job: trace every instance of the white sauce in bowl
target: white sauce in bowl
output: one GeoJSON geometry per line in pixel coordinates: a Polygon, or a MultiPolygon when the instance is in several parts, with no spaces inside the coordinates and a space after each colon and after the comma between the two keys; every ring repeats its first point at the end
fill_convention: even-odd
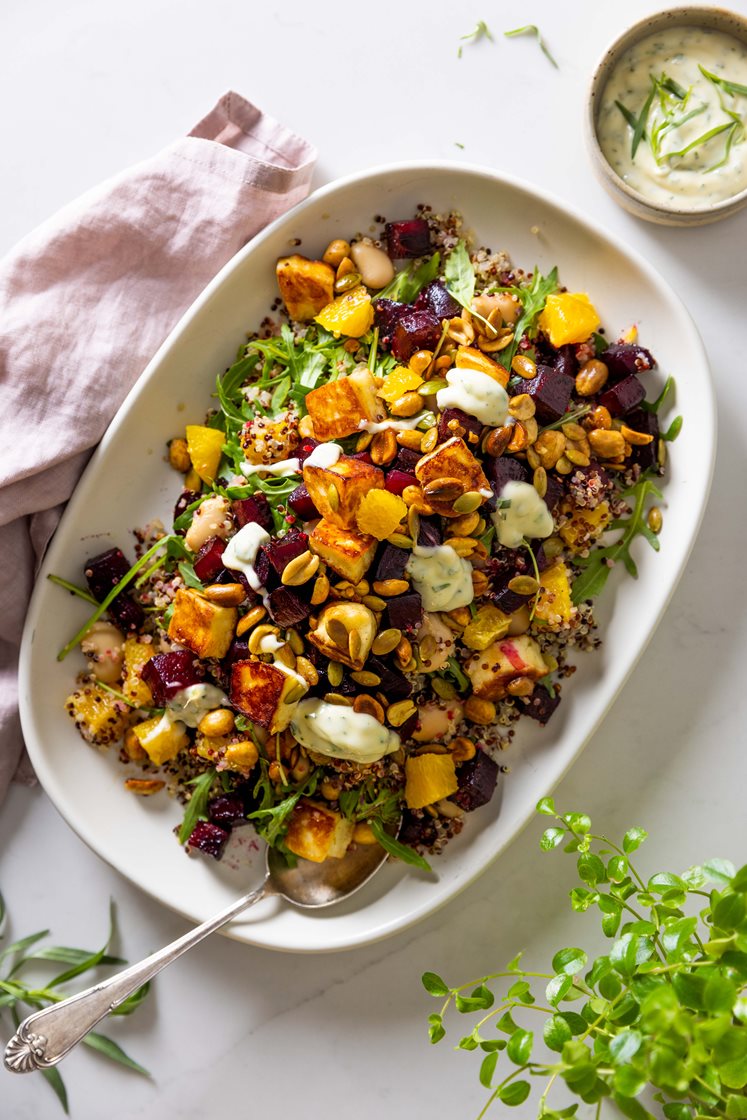
{"type": "Polygon", "coordinates": [[[728,92],[703,74],[700,67],[721,80],[747,86],[747,45],[728,34],[696,27],[676,26],[652,34],[626,50],[615,65],[605,87],[597,123],[597,136],[605,158],[624,182],[653,202],[680,210],[694,211],[708,208],[747,189],[747,96],[728,92]],[[670,79],[687,96],[682,100],[667,90],[654,96],[647,120],[647,131],[632,158],[633,129],[615,102],[621,103],[638,118],[652,90],[652,77],[670,79]],[[702,138],[717,128],[723,129],[706,141],[702,138]]]}

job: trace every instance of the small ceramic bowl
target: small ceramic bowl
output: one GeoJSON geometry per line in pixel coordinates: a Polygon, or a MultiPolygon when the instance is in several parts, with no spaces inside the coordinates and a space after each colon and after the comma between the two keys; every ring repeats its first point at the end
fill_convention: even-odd
{"type": "Polygon", "coordinates": [[[677,226],[698,226],[713,222],[730,215],[747,205],[747,189],[699,209],[686,209],[652,200],[626,183],[611,166],[601,148],[598,135],[598,124],[605,88],[615,66],[622,55],[632,46],[656,32],[674,27],[693,27],[725,33],[747,45],[747,19],[737,13],[721,9],[695,6],[675,8],[652,15],[632,26],[610,46],[595,69],[590,88],[586,125],[587,140],[596,173],[612,198],[634,216],[662,225],[677,226]]]}

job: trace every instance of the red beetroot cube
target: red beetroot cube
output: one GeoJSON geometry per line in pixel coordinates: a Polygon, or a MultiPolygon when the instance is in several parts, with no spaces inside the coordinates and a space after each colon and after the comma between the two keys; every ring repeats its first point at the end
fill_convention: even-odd
{"type": "Polygon", "coordinates": [[[410,557],[410,552],[390,544],[386,544],[379,559],[376,571],[376,581],[382,581],[394,579],[399,580],[404,579],[406,566],[410,557]]]}
{"type": "Polygon", "coordinates": [[[370,655],[366,662],[367,668],[381,678],[381,683],[374,689],[383,692],[391,701],[407,698],[412,694],[413,686],[405,675],[397,669],[386,664],[384,660],[370,655]]]}
{"type": "Polygon", "coordinates": [[[523,382],[522,391],[530,396],[535,404],[537,420],[544,424],[553,423],[560,419],[567,410],[574,387],[574,379],[562,372],[548,366],[538,365],[536,375],[533,379],[523,382]]]}
{"type": "Polygon", "coordinates": [[[271,510],[266,496],[259,492],[248,498],[233,500],[232,509],[239,529],[250,523],[257,523],[268,532],[272,530],[273,522],[271,510]]]}
{"type": "Polygon", "coordinates": [[[392,354],[400,361],[408,361],[412,354],[420,350],[434,350],[440,340],[442,331],[440,322],[430,310],[410,311],[399,319],[395,327],[392,339],[391,348],[392,354]]]}
{"type": "Polygon", "coordinates": [[[306,533],[299,530],[293,529],[283,537],[272,539],[267,545],[263,546],[261,551],[266,555],[277,575],[281,576],[287,564],[308,549],[308,537],[306,533]]]}
{"type": "MultiPolygon", "coordinates": [[[[89,589],[96,599],[100,602],[119,584],[131,566],[120,548],[112,548],[88,560],[84,570],[89,589]]],[[[128,591],[124,591],[109,605],[108,612],[112,619],[126,632],[140,629],[144,621],[144,613],[141,606],[133,599],[128,591]]]]}
{"type": "Polygon", "coordinates": [[[412,219],[387,223],[385,229],[389,256],[394,259],[416,258],[430,254],[431,248],[430,232],[427,221],[423,219],[412,219]]]}
{"type": "Polygon", "coordinates": [[[438,430],[438,442],[444,442],[456,435],[461,438],[469,445],[475,446],[479,441],[484,427],[480,421],[457,408],[446,408],[440,415],[438,430]]]}
{"type": "Polygon", "coordinates": [[[175,651],[167,653],[158,654],[145,664],[141,672],[142,679],[151,689],[155,705],[161,708],[180,691],[190,686],[204,682],[204,668],[191,651],[175,651]]]}
{"type": "Polygon", "coordinates": [[[650,370],[655,366],[656,362],[650,351],[636,344],[622,343],[615,343],[610,346],[600,355],[600,359],[607,365],[611,381],[618,380],[650,370]]]}
{"type": "Polygon", "coordinates": [[[528,699],[526,705],[522,707],[522,713],[527,715],[536,720],[542,725],[546,724],[560,703],[561,698],[557,693],[553,695],[542,685],[537,685],[528,699]]]}
{"type": "MultiPolygon", "coordinates": [[[[186,511],[187,507],[197,500],[199,496],[197,492],[190,490],[183,490],[174,507],[173,516],[173,522],[186,511]]],[[[186,530],[183,529],[178,532],[183,536],[186,530]]]]}
{"type": "Polygon", "coordinates": [[[640,466],[641,470],[652,469],[657,465],[658,442],[660,434],[660,428],[657,415],[641,408],[630,412],[626,417],[626,424],[633,430],[654,436],[652,442],[644,445],[633,445],[632,461],[640,466]]]}
{"type": "Polygon", "coordinates": [[[230,673],[231,668],[236,661],[248,660],[250,656],[248,648],[248,640],[234,639],[231,644],[227,653],[221,663],[225,670],[230,673]]]}
{"type": "Polygon", "coordinates": [[[386,626],[398,629],[408,636],[414,635],[422,624],[424,615],[421,596],[416,591],[392,598],[388,601],[386,614],[388,619],[386,626]]]}
{"type": "Polygon", "coordinates": [[[473,758],[465,762],[458,768],[457,775],[459,786],[458,790],[451,799],[466,811],[472,811],[488,803],[495,793],[500,767],[483,750],[479,750],[473,758]]]}
{"type": "Polygon", "coordinates": [[[207,809],[208,816],[211,822],[224,829],[229,829],[235,825],[244,823],[246,819],[246,809],[243,797],[238,793],[231,793],[217,796],[208,802],[207,809]]]}
{"type": "Polygon", "coordinates": [[[301,466],[317,447],[320,442],[310,437],[305,437],[294,454],[299,459],[301,466]]]}
{"type": "Polygon", "coordinates": [[[267,605],[270,615],[274,623],[284,629],[293,626],[307,618],[311,614],[312,608],[310,604],[303,599],[298,589],[282,586],[269,593],[267,605]]]}
{"type": "Polygon", "coordinates": [[[302,483],[291,493],[288,499],[288,505],[295,515],[304,521],[317,519],[321,516],[315,505],[305,484],[302,483]]]}
{"type": "Polygon", "coordinates": [[[645,397],[645,390],[642,384],[635,375],[630,375],[607,389],[599,398],[599,404],[607,409],[613,417],[621,417],[637,408],[645,397]]]}
{"type": "Polygon", "coordinates": [[[493,498],[489,499],[488,504],[490,509],[495,510],[497,501],[504,486],[511,481],[529,481],[530,471],[526,464],[519,460],[504,455],[498,458],[486,457],[484,461],[484,468],[494,494],[493,498]]]}
{"type": "Polygon", "coordinates": [[[226,844],[230,835],[228,831],[209,821],[198,820],[195,825],[187,841],[189,847],[200,851],[204,854],[218,860],[222,858],[226,844]]]}
{"type": "Polygon", "coordinates": [[[443,543],[442,532],[438,518],[419,517],[419,528],[417,545],[421,547],[438,547],[443,543]]]}
{"type": "Polygon", "coordinates": [[[392,469],[407,473],[414,473],[415,467],[422,456],[422,452],[401,446],[399,446],[396,456],[391,465],[392,469]]]}
{"type": "Polygon", "coordinates": [[[222,557],[226,547],[226,542],[218,537],[211,537],[200,549],[194,562],[195,573],[203,584],[213,582],[223,568],[222,557]]]}
{"type": "Polygon", "coordinates": [[[379,330],[379,341],[384,348],[388,348],[396,326],[402,316],[409,313],[413,310],[411,305],[383,298],[376,300],[374,307],[374,324],[379,330]]]}
{"type": "Polygon", "coordinates": [[[449,292],[442,280],[433,280],[421,291],[416,300],[414,306],[416,310],[429,309],[439,320],[450,319],[461,314],[461,307],[449,292]]]}
{"type": "Polygon", "coordinates": [[[388,473],[385,480],[385,488],[390,492],[397,495],[401,495],[408,486],[417,485],[417,479],[415,475],[395,469],[391,469],[388,473]]]}
{"type": "Polygon", "coordinates": [[[418,846],[429,848],[437,841],[438,835],[434,818],[421,811],[420,817],[412,811],[406,809],[403,814],[402,821],[398,836],[400,842],[414,848],[418,846]]]}

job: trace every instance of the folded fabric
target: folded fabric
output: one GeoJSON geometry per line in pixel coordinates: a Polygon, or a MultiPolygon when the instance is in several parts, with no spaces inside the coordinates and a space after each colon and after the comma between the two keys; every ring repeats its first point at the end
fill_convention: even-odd
{"type": "Polygon", "coordinates": [[[24,619],[38,564],[86,462],[124,398],[161,343],[205,285],[253,235],[308,194],[316,153],[308,143],[237,95],[229,92],[189,135],[82,196],[25,238],[0,264],[0,551],[5,575],[0,588],[0,801],[18,764],[23,748],[17,710],[17,658],[24,619]]]}

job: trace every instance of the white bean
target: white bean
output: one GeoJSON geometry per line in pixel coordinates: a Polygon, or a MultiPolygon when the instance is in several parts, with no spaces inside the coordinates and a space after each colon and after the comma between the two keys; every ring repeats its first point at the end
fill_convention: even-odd
{"type": "Polygon", "coordinates": [[[124,634],[116,627],[107,621],[96,621],[81,641],[81,651],[89,658],[88,669],[99,681],[111,684],[120,679],[123,660],[124,634]]]}
{"type": "Polygon", "coordinates": [[[380,289],[390,283],[394,276],[394,266],[387,253],[373,245],[369,239],[364,239],[351,246],[351,256],[364,284],[369,288],[380,289]]]}
{"type": "Polygon", "coordinates": [[[233,527],[230,515],[230,507],[228,502],[224,497],[216,496],[205,499],[195,512],[192,522],[185,536],[185,543],[191,551],[196,552],[212,537],[217,537],[226,540],[233,527]]]}

